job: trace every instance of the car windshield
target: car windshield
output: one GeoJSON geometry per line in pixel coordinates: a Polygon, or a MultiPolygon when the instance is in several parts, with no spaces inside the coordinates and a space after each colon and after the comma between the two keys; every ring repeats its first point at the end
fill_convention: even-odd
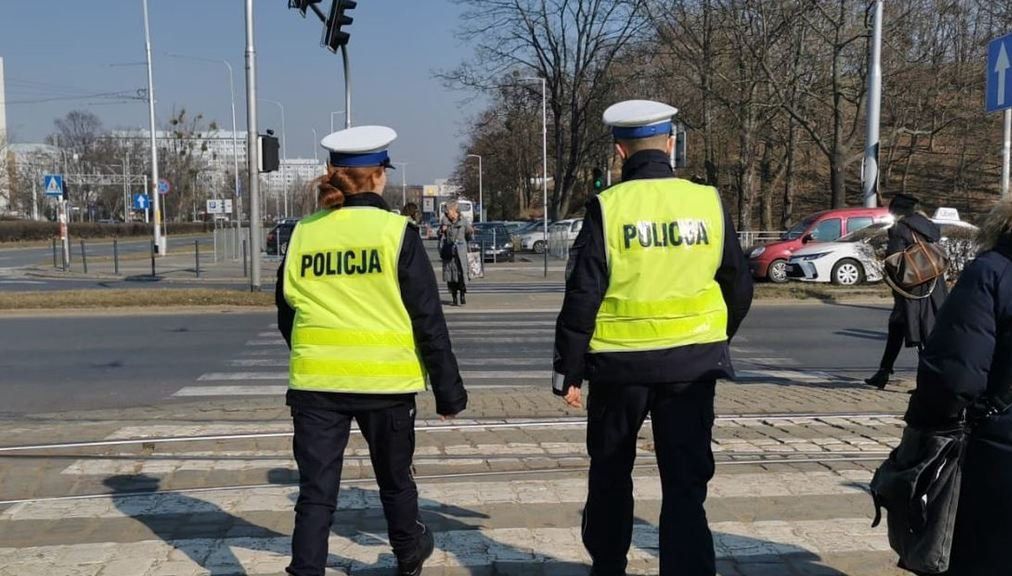
{"type": "Polygon", "coordinates": [[[846,235],[837,240],[839,242],[854,242],[867,241],[885,233],[886,229],[889,227],[889,223],[876,223],[846,235]]]}
{"type": "Polygon", "coordinates": [[[801,237],[804,233],[811,225],[815,220],[816,216],[810,216],[795,225],[781,236],[781,240],[795,240],[801,237]]]}

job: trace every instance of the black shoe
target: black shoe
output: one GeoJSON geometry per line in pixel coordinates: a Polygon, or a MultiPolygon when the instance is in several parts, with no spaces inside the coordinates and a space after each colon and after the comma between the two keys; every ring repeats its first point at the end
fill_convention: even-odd
{"type": "Polygon", "coordinates": [[[423,526],[423,533],[419,536],[418,547],[412,559],[405,561],[398,561],[398,576],[419,576],[422,572],[424,562],[433,554],[434,548],[434,539],[427,527],[423,526]]]}
{"type": "Polygon", "coordinates": [[[865,383],[869,385],[874,386],[880,390],[884,390],[889,382],[891,371],[881,370],[880,368],[871,378],[865,379],[865,383]]]}
{"type": "Polygon", "coordinates": [[[462,292],[460,294],[460,304],[462,305],[466,305],[466,299],[465,294],[466,293],[462,292]]]}

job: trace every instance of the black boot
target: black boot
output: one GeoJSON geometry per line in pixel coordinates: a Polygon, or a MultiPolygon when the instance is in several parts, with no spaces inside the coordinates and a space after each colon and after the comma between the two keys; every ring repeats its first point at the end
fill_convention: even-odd
{"type": "Polygon", "coordinates": [[[424,531],[419,538],[416,552],[411,557],[404,560],[398,560],[398,572],[399,576],[419,576],[422,572],[423,564],[432,554],[434,550],[434,540],[432,535],[428,528],[423,526],[424,531]]]}
{"type": "Polygon", "coordinates": [[[458,307],[458,294],[456,290],[451,290],[452,302],[452,306],[456,307],[457,305],[458,307]]]}
{"type": "Polygon", "coordinates": [[[466,292],[461,290],[460,295],[460,304],[462,305],[466,305],[466,298],[465,296],[466,292]]]}
{"type": "Polygon", "coordinates": [[[892,371],[888,370],[880,369],[872,377],[865,379],[865,383],[869,385],[874,386],[880,390],[884,390],[889,382],[892,371]]]}

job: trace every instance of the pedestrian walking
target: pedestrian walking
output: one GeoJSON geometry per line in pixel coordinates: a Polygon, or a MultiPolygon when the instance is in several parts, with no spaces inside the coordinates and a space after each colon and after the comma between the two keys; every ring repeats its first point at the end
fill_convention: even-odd
{"type": "Polygon", "coordinates": [[[625,101],[605,110],[604,122],[612,127],[618,156],[623,159],[622,182],[588,201],[584,223],[572,249],[564,302],[556,327],[553,391],[574,408],[582,405],[582,381],[589,381],[587,445],[590,457],[589,492],[583,515],[583,541],[593,560],[592,575],[624,575],[633,527],[632,469],[635,461],[637,435],[648,413],[651,418],[663,493],[660,527],[660,574],[665,575],[707,576],[715,574],[714,548],[703,505],[714,467],[711,445],[716,378],[733,378],[729,344],[752,304],[752,280],[733,225],[716,189],[673,177],[671,161],[674,107],[651,101],[625,101]]]}
{"type": "Polygon", "coordinates": [[[442,263],[443,278],[447,285],[452,297],[452,306],[466,305],[467,282],[469,277],[469,269],[467,259],[468,244],[473,237],[474,232],[472,227],[461,217],[457,202],[451,202],[446,205],[445,222],[440,231],[440,252],[442,263]]]}
{"type": "MultiPolygon", "coordinates": [[[[981,253],[964,271],[941,311],[934,329],[920,358],[916,386],[904,418],[910,426],[925,429],[949,429],[958,426],[966,409],[983,403],[985,395],[1002,395],[1012,384],[1012,203],[1004,201],[991,212],[980,232],[981,253]]],[[[1012,537],[1012,413],[998,411],[975,428],[966,447],[962,482],[956,514],[948,576],[987,576],[1009,573],[1007,549],[1012,537]]]]}
{"type": "Polygon", "coordinates": [[[419,518],[417,489],[411,471],[414,448],[415,394],[426,390],[426,375],[435,392],[437,413],[449,419],[466,408],[467,400],[440,303],[435,276],[419,235],[410,232],[406,218],[390,212],[381,195],[390,163],[387,148],[397,135],[390,127],[362,126],[329,134],[321,144],[331,152],[327,174],[319,181],[319,199],[322,210],[300,221],[293,232],[285,261],[279,270],[276,294],[279,328],[291,350],[288,402],[294,422],[293,450],[301,479],[288,573],[294,576],[323,576],[328,553],[328,540],[340,483],[344,453],[353,418],[367,443],[388,527],[389,541],[402,576],[418,575],[434,548],[433,536],[419,518]]]}
{"type": "MultiPolygon", "coordinates": [[[[888,333],[886,345],[878,371],[871,377],[864,381],[868,384],[884,390],[894,371],[894,365],[904,345],[921,349],[933,329],[938,311],[944,302],[947,292],[945,277],[913,288],[905,295],[893,289],[894,306],[888,322],[888,333]]],[[[897,194],[890,202],[889,209],[896,221],[888,230],[887,256],[903,252],[917,241],[936,243],[941,239],[941,229],[917,208],[918,198],[905,194],[897,194]]]]}
{"type": "Polygon", "coordinates": [[[415,230],[419,230],[420,216],[420,212],[416,203],[408,202],[401,210],[401,215],[402,215],[408,218],[408,223],[413,226],[415,230]]]}

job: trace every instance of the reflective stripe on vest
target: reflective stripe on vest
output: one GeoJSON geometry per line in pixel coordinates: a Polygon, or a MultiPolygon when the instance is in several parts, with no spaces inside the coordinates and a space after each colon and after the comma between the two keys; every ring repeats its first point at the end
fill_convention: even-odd
{"type": "Polygon", "coordinates": [[[406,218],[377,208],[350,207],[323,211],[299,221],[290,240],[285,264],[284,297],[296,312],[293,330],[289,385],[291,389],[373,394],[387,394],[417,392],[425,389],[425,373],[417,352],[410,317],[402,302],[398,278],[398,260],[407,224],[406,218]]]}
{"type": "Polygon", "coordinates": [[[727,308],[715,276],[723,258],[724,218],[720,199],[716,189],[677,179],[630,180],[599,194],[609,272],[609,285],[597,315],[595,332],[589,348],[592,353],[661,350],[690,345],[727,341],[727,308]]]}

